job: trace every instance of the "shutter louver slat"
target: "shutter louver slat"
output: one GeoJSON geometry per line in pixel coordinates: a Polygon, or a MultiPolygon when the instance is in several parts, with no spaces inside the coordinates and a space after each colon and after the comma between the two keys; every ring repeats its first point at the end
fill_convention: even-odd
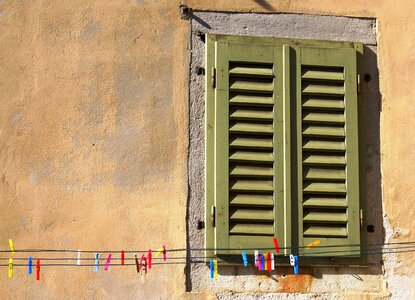
{"type": "Polygon", "coordinates": [[[234,133],[240,133],[251,134],[258,135],[256,134],[263,135],[272,135],[273,133],[273,129],[272,124],[259,124],[243,122],[235,122],[234,124],[230,124],[229,132],[234,133]]]}
{"type": "Polygon", "coordinates": [[[336,237],[347,238],[348,235],[346,226],[322,226],[306,225],[304,231],[304,236],[307,237],[319,238],[326,237],[336,237]]]}
{"type": "Polygon", "coordinates": [[[230,233],[232,235],[239,235],[243,236],[245,235],[266,236],[271,236],[275,233],[274,232],[273,224],[267,224],[245,223],[247,224],[241,223],[236,223],[236,225],[233,221],[231,224],[230,233]]]}
{"type": "Polygon", "coordinates": [[[273,105],[273,98],[266,95],[249,95],[237,94],[233,94],[233,97],[231,94],[230,101],[230,105],[250,106],[259,107],[272,107],[273,105]]]}
{"type": "Polygon", "coordinates": [[[257,207],[266,206],[273,206],[274,204],[272,195],[250,194],[243,194],[237,193],[239,194],[230,195],[230,204],[234,206],[259,206],[257,207]]]}
{"type": "Polygon", "coordinates": [[[269,64],[261,64],[230,62],[229,67],[229,199],[229,236],[249,236],[253,237],[270,236],[274,235],[274,185],[273,181],[274,175],[274,146],[273,137],[274,133],[273,116],[273,66],[269,64]]]}
{"type": "Polygon", "coordinates": [[[230,176],[243,177],[245,176],[252,177],[256,176],[261,177],[273,177],[273,168],[268,166],[248,165],[237,165],[232,169],[230,171],[230,176]]]}
{"type": "Polygon", "coordinates": [[[330,98],[318,97],[320,98],[312,97],[304,97],[303,95],[303,108],[307,108],[319,110],[336,111],[343,111],[344,109],[344,104],[343,100],[341,100],[330,98]]]}
{"type": "Polygon", "coordinates": [[[272,149],[273,147],[273,143],[272,138],[251,137],[249,136],[245,137],[241,135],[240,135],[230,140],[230,146],[235,149],[240,148],[251,149],[249,148],[256,149],[272,149]]]}
{"type": "Polygon", "coordinates": [[[302,144],[303,201],[303,236],[311,238],[348,238],[347,228],[348,220],[347,214],[346,163],[345,127],[344,80],[345,76],[342,68],[303,65],[301,70],[302,98],[302,144]]]}

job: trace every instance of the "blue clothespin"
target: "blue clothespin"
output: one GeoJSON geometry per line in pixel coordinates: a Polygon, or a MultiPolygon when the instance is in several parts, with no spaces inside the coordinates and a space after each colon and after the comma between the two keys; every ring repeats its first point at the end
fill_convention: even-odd
{"type": "Polygon", "coordinates": [[[96,274],[99,270],[99,261],[100,255],[101,254],[97,253],[95,255],[94,271],[96,274]]]}
{"type": "Polygon", "coordinates": [[[261,257],[261,270],[265,270],[266,269],[265,260],[265,254],[262,254],[261,257]]]}
{"type": "Polygon", "coordinates": [[[242,252],[243,265],[246,267],[248,266],[248,262],[247,255],[245,251],[242,252]]]}
{"type": "Polygon", "coordinates": [[[32,257],[29,257],[28,260],[28,274],[32,274],[33,272],[33,262],[32,257]]]}
{"type": "Polygon", "coordinates": [[[212,260],[210,260],[210,278],[213,279],[214,279],[214,261],[212,260]]]}
{"type": "Polygon", "coordinates": [[[298,260],[298,256],[294,256],[294,274],[299,274],[298,260]]]}
{"type": "Polygon", "coordinates": [[[299,273],[298,262],[298,256],[292,255],[290,255],[290,263],[294,268],[294,274],[298,274],[299,273]]]}

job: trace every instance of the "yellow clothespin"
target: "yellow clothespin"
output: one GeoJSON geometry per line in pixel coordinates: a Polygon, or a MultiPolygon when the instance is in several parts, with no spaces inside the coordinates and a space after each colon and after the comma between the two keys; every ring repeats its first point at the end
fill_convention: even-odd
{"type": "Polygon", "coordinates": [[[155,255],[155,257],[157,257],[161,255],[164,251],[164,249],[163,248],[159,248],[158,250],[157,248],[157,251],[155,255]]]}
{"type": "Polygon", "coordinates": [[[218,276],[218,271],[217,260],[213,260],[214,268],[214,278],[216,279],[218,276]]]}
{"type": "Polygon", "coordinates": [[[11,278],[13,277],[13,259],[11,258],[9,259],[8,268],[8,277],[11,278]]]}
{"type": "Polygon", "coordinates": [[[313,242],[306,246],[306,249],[309,249],[315,246],[318,246],[320,244],[320,240],[317,240],[313,242]]]}
{"type": "Polygon", "coordinates": [[[14,250],[14,245],[12,239],[9,239],[9,243],[10,249],[12,254],[14,254],[15,248],[14,250]]]}

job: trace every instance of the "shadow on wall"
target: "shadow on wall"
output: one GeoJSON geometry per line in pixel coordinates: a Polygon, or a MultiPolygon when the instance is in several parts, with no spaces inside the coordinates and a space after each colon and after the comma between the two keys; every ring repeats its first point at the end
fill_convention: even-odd
{"type": "Polygon", "coordinates": [[[265,9],[271,11],[275,11],[275,8],[266,1],[264,0],[252,0],[256,3],[265,9]]]}

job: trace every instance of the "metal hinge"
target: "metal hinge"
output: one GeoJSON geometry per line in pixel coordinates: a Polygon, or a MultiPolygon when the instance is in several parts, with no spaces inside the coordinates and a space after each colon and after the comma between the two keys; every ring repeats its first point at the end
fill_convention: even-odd
{"type": "Polygon", "coordinates": [[[211,206],[211,221],[212,227],[215,227],[215,206],[211,206]]]}
{"type": "Polygon", "coordinates": [[[360,94],[361,90],[361,85],[360,74],[357,74],[357,94],[360,94]]]}
{"type": "Polygon", "coordinates": [[[215,88],[216,86],[216,71],[214,67],[212,67],[211,72],[211,82],[212,88],[215,88]]]}
{"type": "Polygon", "coordinates": [[[363,209],[360,209],[360,230],[364,229],[363,228],[364,219],[363,216],[363,209]]]}

